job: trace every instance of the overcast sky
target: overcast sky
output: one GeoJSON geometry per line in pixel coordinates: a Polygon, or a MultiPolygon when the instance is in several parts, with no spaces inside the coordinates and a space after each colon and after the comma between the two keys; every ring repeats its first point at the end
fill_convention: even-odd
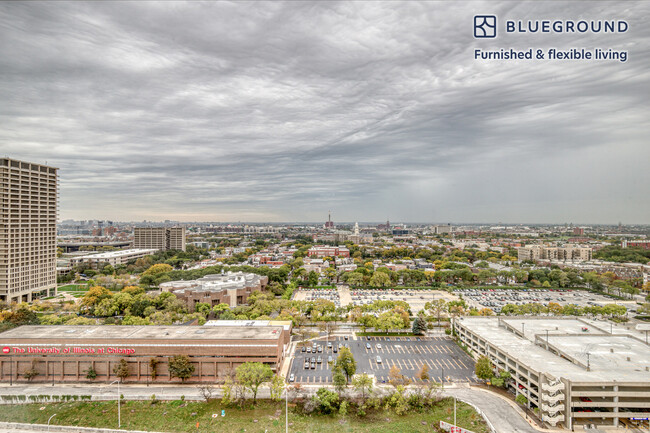
{"type": "Polygon", "coordinates": [[[223,221],[324,221],[331,209],[334,221],[494,222],[650,223],[650,2],[502,2],[339,2],[302,3],[40,2],[0,2],[0,154],[60,167],[60,219],[223,221]],[[627,19],[630,28],[625,34],[549,35],[503,35],[491,40],[473,39],[473,15],[497,14],[501,23],[507,19],[627,19]],[[610,48],[629,51],[628,61],[474,61],[474,48],[610,48]]]}

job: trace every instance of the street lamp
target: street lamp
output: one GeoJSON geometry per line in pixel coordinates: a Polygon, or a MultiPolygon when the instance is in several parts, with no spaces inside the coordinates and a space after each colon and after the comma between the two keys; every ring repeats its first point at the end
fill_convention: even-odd
{"type": "Polygon", "coordinates": [[[118,412],[118,428],[121,428],[121,406],[120,385],[120,379],[119,379],[115,381],[114,381],[109,384],[109,386],[114,384],[117,383],[117,392],[118,412]]]}
{"type": "Polygon", "coordinates": [[[288,385],[285,385],[285,419],[286,433],[290,432],[289,431],[288,426],[288,385]]]}
{"type": "Polygon", "coordinates": [[[48,420],[48,433],[50,430],[50,421],[53,420],[51,419],[57,415],[56,413],[52,415],[48,420]]]}

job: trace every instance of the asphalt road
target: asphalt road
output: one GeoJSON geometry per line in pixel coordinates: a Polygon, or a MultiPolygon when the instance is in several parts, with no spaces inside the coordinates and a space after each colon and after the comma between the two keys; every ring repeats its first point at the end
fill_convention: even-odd
{"type": "MultiPolygon", "coordinates": [[[[357,363],[357,373],[365,373],[374,375],[379,383],[388,382],[390,369],[394,366],[400,369],[400,373],[415,382],[418,373],[425,364],[429,368],[428,373],[432,380],[450,382],[471,382],[474,374],[474,362],[446,336],[437,337],[421,337],[421,342],[410,336],[410,342],[404,337],[370,337],[370,341],[363,337],[349,337],[349,341],[341,337],[331,337],[330,341],[334,345],[348,345],[357,363]]],[[[310,353],[302,352],[300,347],[296,349],[290,371],[294,376],[296,382],[307,384],[332,383],[332,372],[327,362],[329,355],[335,359],[339,354],[328,348],[326,339],[322,338],[314,343],[324,348],[322,353],[310,353]],[[316,363],[314,369],[304,367],[304,359],[321,356],[322,362],[316,363]]]]}

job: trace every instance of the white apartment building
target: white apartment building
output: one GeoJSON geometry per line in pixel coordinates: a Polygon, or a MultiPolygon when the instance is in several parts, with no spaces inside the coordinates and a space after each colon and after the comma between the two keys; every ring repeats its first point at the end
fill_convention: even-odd
{"type": "Polygon", "coordinates": [[[577,261],[588,261],[592,260],[592,248],[588,247],[583,247],[576,245],[568,245],[560,247],[556,247],[541,245],[530,245],[528,246],[517,248],[519,261],[530,260],[534,261],[539,260],[577,261]]]}
{"type": "Polygon", "coordinates": [[[52,295],[56,294],[56,232],[58,193],[58,181],[57,168],[6,158],[0,158],[0,300],[7,302],[29,302],[40,296],[52,295]]]}

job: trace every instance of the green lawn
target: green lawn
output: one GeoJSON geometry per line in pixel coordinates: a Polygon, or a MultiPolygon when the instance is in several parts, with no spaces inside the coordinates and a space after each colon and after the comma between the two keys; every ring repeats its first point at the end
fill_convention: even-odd
{"type": "MultiPolygon", "coordinates": [[[[285,431],[284,403],[259,402],[256,408],[239,409],[222,406],[218,401],[208,403],[196,402],[182,402],[178,400],[153,404],[149,402],[133,401],[124,403],[121,410],[122,428],[129,430],[143,430],[165,432],[221,432],[225,433],[256,432],[280,433],[285,431]],[[226,417],[221,417],[221,409],[226,410],[226,417]]],[[[290,408],[289,420],[291,432],[330,433],[400,433],[431,432],[433,424],[438,425],[440,419],[453,423],[453,400],[442,400],[435,408],[418,413],[413,411],[403,416],[398,416],[391,412],[380,410],[363,418],[352,415],[345,416],[303,415],[297,414],[290,408]]],[[[47,424],[48,417],[56,413],[51,424],[93,427],[117,428],[117,402],[70,402],[66,403],[7,405],[0,406],[0,421],[47,424]]],[[[488,429],[481,418],[471,407],[459,402],[457,413],[458,424],[477,433],[487,433],[488,429]]]]}
{"type": "Polygon", "coordinates": [[[73,292],[84,292],[88,290],[87,285],[80,285],[71,284],[67,285],[58,287],[58,291],[73,292]]]}

